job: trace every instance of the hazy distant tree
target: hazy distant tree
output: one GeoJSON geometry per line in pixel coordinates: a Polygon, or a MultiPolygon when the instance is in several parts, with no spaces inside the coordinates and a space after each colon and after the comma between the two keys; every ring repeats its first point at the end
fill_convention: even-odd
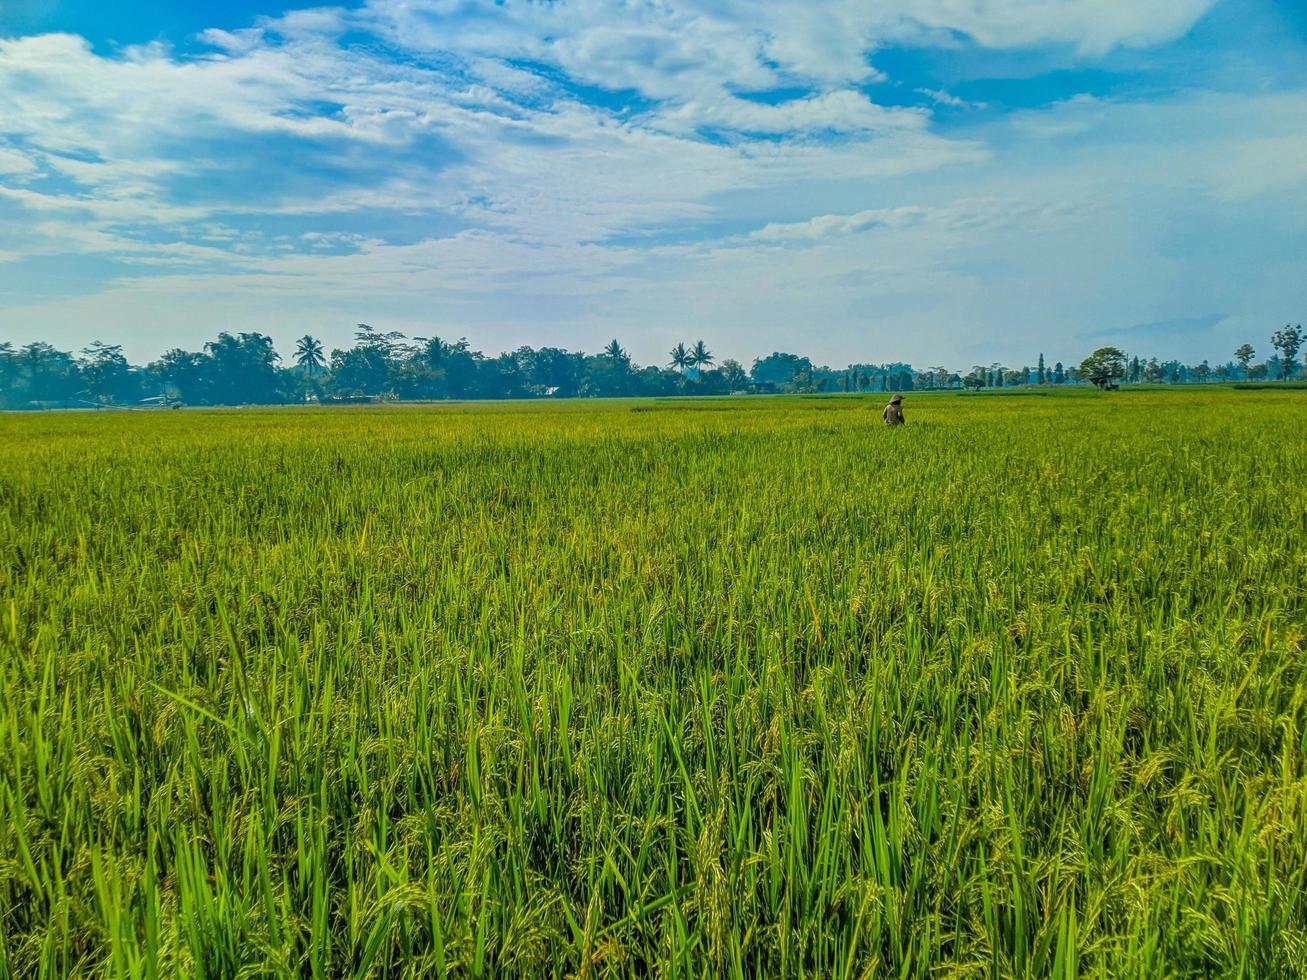
{"type": "Polygon", "coordinates": [[[1117,379],[1125,377],[1126,361],[1124,353],[1117,347],[1104,347],[1096,350],[1082,361],[1079,370],[1080,376],[1092,380],[1100,386],[1108,386],[1117,379]]]}
{"type": "Polygon", "coordinates": [[[451,345],[438,336],[412,338],[414,346],[392,346],[390,350],[385,350],[383,345],[373,345],[373,363],[386,362],[389,379],[381,386],[402,398],[439,399],[449,396],[450,357],[455,353],[456,345],[451,345]]]}
{"type": "Polygon", "coordinates": [[[149,384],[151,395],[159,395],[189,404],[207,404],[209,400],[210,376],[208,370],[208,358],[201,353],[174,348],[164,353],[155,361],[147,365],[144,372],[149,384]]]}
{"type": "Polygon", "coordinates": [[[17,358],[12,343],[8,342],[0,342],[0,408],[9,408],[18,407],[19,402],[17,388],[18,375],[17,358]]]}
{"type": "Polygon", "coordinates": [[[217,339],[205,344],[205,351],[208,355],[212,377],[210,396],[218,404],[265,404],[280,401],[276,363],[280,359],[270,337],[256,332],[241,332],[235,335],[222,331],[217,339]]]}
{"type": "Polygon", "coordinates": [[[689,365],[694,368],[697,372],[702,372],[704,368],[711,366],[714,362],[714,358],[712,354],[706,347],[703,340],[698,340],[689,352],[688,357],[689,365]]]}
{"type": "Polygon", "coordinates": [[[1004,381],[1007,386],[1015,387],[1025,384],[1029,375],[1027,369],[1013,369],[1005,373],[1004,381]]]}
{"type": "Polygon", "coordinates": [[[532,381],[547,393],[551,391],[557,397],[571,397],[577,393],[582,372],[584,355],[557,348],[545,347],[534,352],[529,374],[532,381]]]}
{"type": "Polygon", "coordinates": [[[413,347],[407,343],[405,334],[398,331],[382,332],[365,323],[358,323],[355,334],[355,345],[367,347],[382,353],[386,360],[392,364],[412,355],[415,351],[413,347]]]}
{"type": "Polygon", "coordinates": [[[1055,364],[1052,377],[1054,384],[1062,385],[1066,380],[1066,373],[1063,365],[1060,361],[1055,364]]]}
{"type": "Polygon", "coordinates": [[[991,367],[993,374],[993,379],[990,386],[997,387],[1004,387],[1006,369],[998,363],[994,363],[991,367]]]}
{"type": "Polygon", "coordinates": [[[750,374],[755,384],[794,388],[797,384],[796,378],[805,373],[812,374],[812,364],[808,358],[789,353],[774,352],[764,358],[755,359],[750,374]]]}
{"type": "Polygon", "coordinates": [[[614,366],[620,370],[625,369],[630,367],[630,358],[626,351],[622,348],[617,339],[613,338],[604,349],[602,353],[611,360],[614,366]]]}
{"type": "Polygon", "coordinates": [[[438,336],[428,338],[415,336],[414,340],[420,345],[419,350],[420,355],[428,367],[435,369],[442,369],[446,358],[452,350],[451,345],[438,336]]]}
{"type": "Polygon", "coordinates": [[[296,350],[294,360],[296,364],[311,376],[321,372],[324,368],[326,363],[322,342],[307,334],[297,341],[296,350]]]}
{"type": "Polygon", "coordinates": [[[484,370],[493,378],[494,397],[511,398],[522,398],[528,395],[527,386],[528,382],[522,361],[515,352],[506,352],[486,361],[484,370]]]}
{"type": "Polygon", "coordinates": [[[1191,369],[1190,373],[1198,383],[1205,383],[1209,380],[1211,373],[1209,362],[1205,359],[1198,365],[1191,369]]]}
{"type": "Polygon", "coordinates": [[[720,373],[729,391],[737,391],[744,388],[748,380],[748,374],[738,360],[728,358],[720,365],[720,373]]]}
{"type": "Polygon", "coordinates": [[[1224,363],[1214,368],[1213,373],[1215,380],[1219,382],[1229,381],[1231,373],[1230,367],[1224,363]]]}
{"type": "Polygon", "coordinates": [[[1286,324],[1285,328],[1274,333],[1271,339],[1272,345],[1280,354],[1280,379],[1287,380],[1293,377],[1296,355],[1303,344],[1304,338],[1301,323],[1294,328],[1286,324]]]}
{"type": "Polygon", "coordinates": [[[1165,377],[1165,369],[1155,358],[1151,358],[1143,368],[1143,376],[1144,380],[1150,383],[1158,383],[1165,377]]]}
{"type": "Polygon", "coordinates": [[[1252,380],[1259,380],[1266,379],[1269,373],[1269,369],[1266,363],[1254,364],[1248,368],[1246,373],[1248,378],[1252,380]]]}
{"type": "Polygon", "coordinates": [[[1136,355],[1131,357],[1127,370],[1126,379],[1132,383],[1137,383],[1141,380],[1142,365],[1139,357],[1136,355]]]}
{"type": "Polygon", "coordinates": [[[1255,355],[1255,350],[1250,344],[1244,343],[1234,351],[1234,355],[1238,362],[1243,373],[1247,376],[1249,369],[1249,365],[1255,355]]]}
{"type": "Polygon", "coordinates": [[[1039,356],[1037,371],[1037,383],[1040,385],[1044,385],[1047,381],[1047,376],[1044,357],[1042,351],[1039,356]]]}
{"type": "Polygon", "coordinates": [[[896,392],[910,391],[914,390],[914,381],[912,372],[906,369],[902,369],[891,373],[889,389],[896,392]]]}
{"type": "Polygon", "coordinates": [[[21,400],[62,402],[75,397],[82,385],[79,368],[71,353],[57,350],[50,344],[43,342],[35,342],[20,348],[13,357],[13,365],[17,376],[21,400]]]}
{"type": "MultiPolygon", "coordinates": [[[[444,370],[444,380],[447,397],[455,399],[483,397],[478,387],[481,381],[481,365],[485,362],[483,353],[472,348],[466,338],[460,337],[458,341],[445,344],[442,363],[444,370]]],[[[574,395],[578,386],[580,367],[583,354],[570,355],[573,359],[574,371],[567,394],[574,395]]]]}
{"type": "Polygon", "coordinates": [[[122,351],[121,345],[108,345],[96,340],[81,352],[83,356],[81,373],[86,392],[92,399],[103,402],[124,400],[124,396],[130,397],[129,380],[131,369],[122,351]]]}
{"type": "Polygon", "coordinates": [[[691,364],[691,357],[690,352],[683,343],[678,342],[670,353],[670,357],[669,366],[678,371],[684,373],[691,364]]]}
{"type": "Polygon", "coordinates": [[[388,389],[391,367],[383,350],[371,346],[357,345],[349,349],[334,349],[331,356],[331,370],[330,389],[341,395],[379,395],[388,389]]]}

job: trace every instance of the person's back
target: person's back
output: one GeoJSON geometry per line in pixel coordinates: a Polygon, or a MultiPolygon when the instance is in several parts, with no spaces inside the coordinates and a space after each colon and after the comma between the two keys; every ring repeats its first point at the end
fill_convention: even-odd
{"type": "Polygon", "coordinates": [[[886,425],[891,427],[901,425],[905,423],[905,419],[902,408],[902,396],[896,394],[891,398],[890,402],[884,409],[882,414],[886,425]]]}

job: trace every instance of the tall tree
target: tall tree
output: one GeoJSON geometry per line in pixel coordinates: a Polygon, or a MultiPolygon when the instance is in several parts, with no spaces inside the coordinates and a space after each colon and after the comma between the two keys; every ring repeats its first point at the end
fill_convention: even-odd
{"type": "Polygon", "coordinates": [[[630,358],[628,354],[621,346],[617,339],[613,338],[603,350],[603,355],[609,358],[612,362],[613,366],[621,370],[630,368],[630,358]]]}
{"type": "Polygon", "coordinates": [[[236,335],[222,331],[217,339],[205,345],[210,376],[210,397],[218,404],[268,404],[279,400],[276,362],[280,360],[270,337],[256,332],[242,332],[236,335]]]}
{"type": "Polygon", "coordinates": [[[1126,371],[1126,360],[1124,352],[1115,347],[1104,347],[1096,350],[1082,361],[1079,370],[1081,377],[1088,379],[1100,387],[1107,387],[1120,378],[1124,378],[1126,371]]]}
{"type": "Polygon", "coordinates": [[[82,385],[80,370],[71,353],[57,350],[50,344],[43,342],[33,342],[21,348],[13,359],[23,392],[23,399],[41,402],[65,402],[76,397],[82,385]]]}
{"type": "Polygon", "coordinates": [[[1304,337],[1301,324],[1293,328],[1287,324],[1284,328],[1273,334],[1271,340],[1273,346],[1280,354],[1280,377],[1284,380],[1290,379],[1293,375],[1296,356],[1303,343],[1304,337]]]}
{"type": "Polygon", "coordinates": [[[296,364],[311,376],[320,372],[324,369],[326,362],[322,342],[307,334],[297,341],[296,351],[294,360],[296,364]]]}
{"type": "Polygon", "coordinates": [[[743,388],[749,379],[747,373],[739,361],[728,357],[723,361],[720,369],[728,391],[737,391],[743,388]]]}
{"type": "Polygon", "coordinates": [[[706,347],[703,340],[699,339],[695,344],[689,353],[689,363],[697,372],[701,372],[704,368],[714,363],[714,358],[712,354],[706,347]]]}
{"type": "Polygon", "coordinates": [[[450,351],[450,346],[437,335],[430,338],[417,337],[413,339],[420,344],[420,354],[428,366],[432,368],[440,368],[443,364],[445,358],[450,351]]]}
{"type": "Polygon", "coordinates": [[[1043,353],[1041,352],[1039,356],[1037,371],[1037,384],[1042,385],[1047,382],[1047,375],[1043,353]]]}
{"type": "Polygon", "coordinates": [[[577,394],[581,377],[584,359],[584,354],[570,352],[564,349],[546,347],[533,352],[529,373],[533,383],[538,386],[542,394],[551,394],[557,397],[570,397],[577,394]]]}
{"type": "Polygon", "coordinates": [[[1249,369],[1249,365],[1255,355],[1255,350],[1250,344],[1244,343],[1234,351],[1234,355],[1238,362],[1243,373],[1247,375],[1249,369]]]}
{"type": "Polygon", "coordinates": [[[151,383],[151,393],[161,395],[167,400],[176,400],[190,404],[207,404],[211,402],[210,393],[213,379],[208,357],[204,354],[175,348],[166,352],[146,367],[145,374],[151,383]]]}
{"type": "Polygon", "coordinates": [[[109,345],[97,340],[81,352],[83,356],[81,372],[86,394],[96,401],[109,402],[130,398],[129,383],[131,369],[122,351],[121,345],[109,345]]]}
{"type": "Polygon", "coordinates": [[[764,358],[755,358],[749,375],[755,384],[766,386],[773,386],[783,389],[793,388],[796,384],[795,379],[806,372],[811,374],[812,364],[808,358],[785,352],[774,352],[764,358]]]}
{"type": "Polygon", "coordinates": [[[0,408],[11,408],[18,407],[17,386],[18,369],[16,353],[11,342],[0,342],[0,408]]]}
{"type": "Polygon", "coordinates": [[[683,373],[691,365],[690,356],[690,352],[683,343],[678,343],[670,353],[670,357],[669,366],[683,373]]]}

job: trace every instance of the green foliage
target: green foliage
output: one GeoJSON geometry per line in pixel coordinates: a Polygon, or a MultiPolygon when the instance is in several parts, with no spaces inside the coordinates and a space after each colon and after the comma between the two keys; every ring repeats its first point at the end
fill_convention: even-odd
{"type": "Polygon", "coordinates": [[[1275,332],[1271,337],[1272,346],[1280,353],[1279,372],[1281,378],[1288,379],[1293,377],[1295,369],[1295,358],[1304,341],[1304,335],[1301,325],[1293,326],[1287,324],[1284,328],[1275,332]]]}
{"type": "Polygon", "coordinates": [[[295,362],[307,375],[314,375],[320,372],[325,368],[326,362],[322,343],[307,333],[296,342],[295,362]]]}
{"type": "Polygon", "coordinates": [[[1124,352],[1115,347],[1104,347],[1096,350],[1083,360],[1079,368],[1079,373],[1082,378],[1093,381],[1097,384],[1107,384],[1115,380],[1126,376],[1126,358],[1124,352]]]}
{"type": "Polygon", "coordinates": [[[919,398],[903,431],[879,425],[880,399],[771,400],[433,409],[285,410],[0,418],[0,976],[243,976],[1297,976],[1307,958],[1307,554],[1294,530],[1307,522],[1307,450],[1301,394],[1211,391],[1043,399],[919,398]]]}
{"type": "Polygon", "coordinates": [[[774,352],[768,356],[754,360],[750,373],[753,382],[759,385],[778,388],[791,388],[796,386],[798,378],[811,377],[813,366],[808,358],[789,353],[774,352]]]}

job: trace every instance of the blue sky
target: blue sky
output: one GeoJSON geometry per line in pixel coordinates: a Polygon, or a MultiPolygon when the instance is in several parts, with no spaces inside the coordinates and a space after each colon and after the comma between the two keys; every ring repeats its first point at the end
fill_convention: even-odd
{"type": "Polygon", "coordinates": [[[674,342],[704,338],[719,357],[796,350],[825,363],[906,360],[918,365],[1075,360],[1105,342],[1147,355],[1223,360],[1245,339],[1265,354],[1275,327],[1307,317],[1307,3],[1248,0],[560,0],[381,0],[317,8],[210,0],[192,3],[0,2],[0,340],[46,340],[71,350],[97,339],[123,342],[136,360],[176,345],[197,347],[221,329],[269,332],[284,351],[305,331],[343,345],[359,321],[421,335],[465,336],[489,352],[545,342],[594,351],[616,335],[640,362],[662,361],[674,342]]]}

